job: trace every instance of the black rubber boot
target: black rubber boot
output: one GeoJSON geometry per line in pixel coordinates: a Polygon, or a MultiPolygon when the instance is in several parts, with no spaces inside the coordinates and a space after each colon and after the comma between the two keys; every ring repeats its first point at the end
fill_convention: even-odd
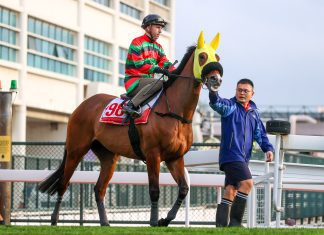
{"type": "Polygon", "coordinates": [[[126,104],[128,105],[123,106],[122,111],[124,113],[129,115],[134,118],[137,118],[141,116],[141,112],[136,108],[132,102],[133,101],[130,101],[126,104]]]}
{"type": "Polygon", "coordinates": [[[218,204],[216,214],[216,227],[226,227],[228,226],[229,216],[230,206],[227,204],[226,204],[220,203],[222,204],[218,204]]]}
{"type": "Polygon", "coordinates": [[[244,198],[236,196],[233,202],[230,214],[230,222],[228,226],[231,227],[243,227],[242,222],[243,217],[246,205],[246,198],[244,198]]]}

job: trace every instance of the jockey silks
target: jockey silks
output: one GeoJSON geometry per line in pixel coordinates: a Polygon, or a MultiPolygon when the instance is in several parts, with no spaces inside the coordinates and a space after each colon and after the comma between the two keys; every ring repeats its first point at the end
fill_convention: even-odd
{"type": "Polygon", "coordinates": [[[173,63],[169,62],[161,45],[157,41],[152,42],[150,38],[145,34],[136,38],[132,41],[130,46],[128,52],[125,68],[125,76],[124,83],[127,93],[130,93],[138,84],[140,78],[153,78],[155,67],[167,68],[173,63]]]}

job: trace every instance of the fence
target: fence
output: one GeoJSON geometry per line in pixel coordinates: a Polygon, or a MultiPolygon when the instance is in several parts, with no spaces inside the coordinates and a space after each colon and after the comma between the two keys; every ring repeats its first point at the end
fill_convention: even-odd
{"type": "MultiPolygon", "coordinates": [[[[255,175],[254,180],[255,186],[249,197],[248,204],[248,227],[255,227],[257,219],[256,216],[258,211],[255,205],[258,205],[257,196],[257,191],[261,183],[264,190],[264,208],[263,210],[264,226],[270,226],[271,216],[270,218],[271,206],[271,201],[274,201],[272,207],[274,209],[276,218],[276,227],[280,227],[280,221],[285,208],[282,205],[282,193],[283,189],[304,191],[306,190],[314,192],[324,192],[324,167],[316,165],[309,165],[289,163],[284,163],[285,153],[288,151],[301,151],[324,152],[324,137],[316,136],[300,136],[296,135],[276,136],[269,135],[270,141],[275,145],[275,163],[273,164],[256,161],[251,161],[250,166],[252,173],[255,175]],[[273,184],[273,196],[271,200],[271,188],[273,184]],[[283,172],[285,169],[285,177],[283,177],[283,172]],[[272,170],[269,169],[271,165],[272,170]]],[[[209,152],[203,152],[204,156],[202,160],[197,157],[203,153],[193,154],[189,155],[194,155],[186,165],[186,167],[192,166],[204,169],[215,169],[218,162],[218,151],[214,150],[212,154],[209,152]]],[[[324,212],[316,212],[313,214],[320,213],[320,218],[314,218],[317,220],[323,221],[324,212]]],[[[321,200],[319,201],[320,209],[322,206],[321,200]]],[[[316,206],[318,205],[316,200],[316,206]]]]}
{"type": "MultiPolygon", "coordinates": [[[[111,184],[108,189],[105,201],[107,207],[108,217],[111,223],[140,224],[148,224],[150,207],[149,193],[147,185],[133,185],[111,184]]],[[[44,223],[48,225],[56,198],[40,193],[36,190],[38,184],[30,182],[14,182],[12,186],[12,207],[11,222],[16,223],[44,223]]],[[[13,169],[55,170],[62,159],[64,143],[13,143],[13,169]]],[[[60,219],[60,223],[77,223],[81,224],[98,223],[98,218],[96,205],[93,192],[93,184],[71,184],[64,197],[60,219]]],[[[324,215],[323,202],[323,193],[317,192],[285,191],[282,204],[285,209],[282,213],[283,218],[314,218],[318,220],[324,215]],[[312,199],[316,199],[316,205],[312,199]]],[[[211,187],[191,186],[190,195],[190,210],[189,215],[191,224],[204,225],[214,225],[216,205],[221,193],[220,187],[211,187]]],[[[160,217],[164,217],[177,196],[178,188],[173,186],[162,186],[159,204],[160,210],[160,217]]],[[[146,166],[141,162],[122,158],[117,167],[117,171],[128,172],[136,171],[137,172],[146,171],[146,166]]],[[[263,185],[258,185],[256,192],[256,221],[258,225],[264,223],[264,189],[263,185]]],[[[99,164],[92,154],[88,153],[77,170],[95,171],[99,169],[99,164]]],[[[216,173],[220,173],[214,165],[209,168],[205,166],[203,170],[196,167],[189,173],[194,174],[208,173],[213,174],[210,178],[216,173]]],[[[290,153],[286,153],[286,158],[300,162],[311,162],[309,156],[290,153]]],[[[175,224],[184,224],[185,218],[185,210],[183,206],[178,214],[175,224]]],[[[193,150],[210,148],[210,146],[196,144],[193,150]]],[[[312,161],[324,165],[324,159],[317,158],[312,161]]],[[[253,159],[261,159],[263,155],[255,152],[253,159]]],[[[200,156],[197,161],[204,162],[204,156],[200,156]]],[[[162,165],[161,172],[165,172],[166,168],[162,165]]],[[[274,211],[271,216],[273,221],[275,217],[274,211]]],[[[255,163],[251,161],[252,169],[255,163]]],[[[219,186],[224,182],[220,181],[219,186]]]]}
{"type": "MultiPolygon", "coordinates": [[[[110,223],[115,224],[123,223],[132,224],[147,224],[149,219],[150,205],[148,186],[140,185],[110,184],[107,191],[105,202],[110,223]]],[[[32,182],[14,182],[12,188],[12,209],[11,222],[16,223],[49,223],[51,214],[57,197],[40,193],[37,189],[38,183],[32,182]]],[[[13,155],[13,169],[40,170],[55,170],[61,162],[64,148],[64,143],[13,143],[12,151],[13,155]]],[[[98,223],[97,209],[93,191],[93,184],[71,184],[64,196],[60,218],[60,223],[78,223],[82,224],[93,223],[98,223]]],[[[215,209],[217,194],[215,187],[191,187],[191,205],[193,206],[191,216],[194,220],[191,224],[214,224],[213,220],[209,219],[215,217],[215,209]]],[[[165,217],[167,212],[177,198],[178,190],[177,186],[161,186],[159,205],[161,216],[165,217]]],[[[132,160],[121,157],[115,172],[146,172],[146,165],[141,161],[132,160]]],[[[89,152],[78,167],[76,171],[98,171],[101,165],[93,154],[89,152]]],[[[185,219],[185,209],[181,208],[177,217],[176,224],[183,224],[185,219]]],[[[161,172],[168,172],[165,166],[162,163],[161,172]]],[[[205,144],[204,148],[208,148],[205,144]]]]}

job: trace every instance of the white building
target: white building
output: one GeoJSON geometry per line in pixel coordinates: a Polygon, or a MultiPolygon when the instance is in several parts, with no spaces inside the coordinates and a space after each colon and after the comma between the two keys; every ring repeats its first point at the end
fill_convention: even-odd
{"type": "Polygon", "coordinates": [[[175,0],[0,0],[0,80],[4,91],[9,89],[11,80],[18,80],[18,94],[14,96],[13,115],[13,141],[65,141],[65,135],[68,118],[73,111],[84,99],[97,93],[109,93],[117,96],[125,92],[123,84],[124,64],[129,44],[134,37],[142,35],[143,31],[140,26],[144,15],[155,13],[160,15],[169,23],[159,41],[163,45],[166,55],[172,61],[174,57],[174,18],[175,0]]]}

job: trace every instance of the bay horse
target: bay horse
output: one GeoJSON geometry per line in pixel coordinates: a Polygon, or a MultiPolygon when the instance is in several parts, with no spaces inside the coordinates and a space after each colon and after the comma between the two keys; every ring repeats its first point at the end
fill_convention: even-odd
{"type": "Polygon", "coordinates": [[[140,139],[140,147],[145,159],[141,159],[135,154],[128,136],[128,127],[103,123],[99,122],[100,115],[108,103],[116,97],[106,94],[97,94],[87,99],[80,104],[71,115],[67,127],[67,135],[63,161],[57,170],[40,184],[39,190],[52,195],[57,193],[58,197],[51,218],[51,224],[56,225],[58,221],[61,202],[73,173],[85,154],[91,149],[99,159],[101,167],[99,177],[94,188],[101,226],[109,226],[104,204],[106,189],[115,169],[119,156],[146,161],[149,184],[149,192],[151,203],[150,226],[167,226],[175,217],[188,192],[188,186],[184,174],[184,154],[190,149],[193,139],[192,126],[190,121],[193,117],[203,83],[208,78],[222,75],[222,68],[215,55],[215,51],[219,43],[219,33],[214,38],[210,44],[205,44],[203,31],[201,32],[196,46],[189,47],[178,68],[173,72],[175,76],[166,82],[164,93],[153,109],[163,114],[172,111],[174,115],[162,116],[152,112],[146,125],[136,125],[140,139]],[[163,160],[179,188],[177,199],[165,218],[158,219],[159,182],[160,164],[163,160]]]}

